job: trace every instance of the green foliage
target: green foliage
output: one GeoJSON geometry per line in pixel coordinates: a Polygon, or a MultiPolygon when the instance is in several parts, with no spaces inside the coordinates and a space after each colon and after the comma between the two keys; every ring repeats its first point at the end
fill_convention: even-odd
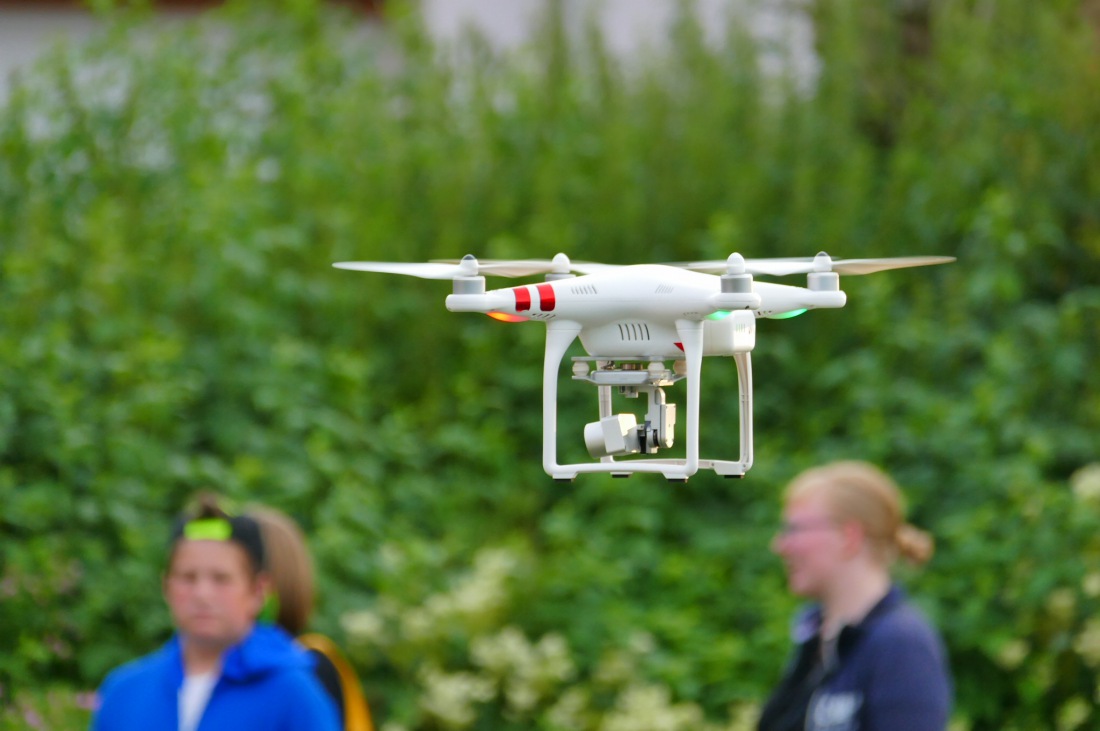
{"type": "MultiPolygon", "coordinates": [[[[394,7],[386,27],[363,29],[312,1],[231,3],[200,21],[154,31],[133,11],[84,48],[59,48],[16,82],[0,117],[0,566],[0,681],[6,688],[58,683],[90,689],[111,666],[154,647],[171,631],[158,586],[170,517],[200,487],[289,510],[309,531],[323,581],[318,628],[348,639],[378,715],[398,728],[640,728],[628,709],[649,708],[675,728],[742,727],[779,672],[794,604],[768,546],[782,484],[804,465],[856,456],[884,464],[908,490],[913,519],[940,539],[930,570],[904,578],[946,635],[958,684],[958,724],[976,729],[1087,728],[1096,724],[1100,584],[1095,465],[1100,414],[1100,156],[1097,40],[1072,3],[930,3],[930,46],[918,53],[898,52],[898,17],[843,0],[816,3],[820,76],[812,83],[761,72],[750,33],[731,22],[727,44],[712,45],[687,13],[659,51],[624,63],[594,31],[567,33],[553,2],[532,46],[505,54],[473,35],[449,48],[430,42],[413,8],[394,7]],[[541,329],[446,313],[436,284],[331,270],[337,260],[569,255],[617,263],[725,257],[734,248],[749,256],[951,254],[956,265],[846,280],[849,307],[761,325],[755,357],[757,465],[742,482],[699,475],[686,485],[592,477],[557,486],[541,471],[541,329]]],[[[705,364],[704,453],[729,452],[737,408],[732,364],[705,364]]],[[[591,392],[563,381],[563,441],[596,411],[591,392]]]]}
{"type": "Polygon", "coordinates": [[[0,731],[38,731],[60,729],[80,729],[88,726],[94,701],[92,693],[75,693],[64,687],[43,687],[16,693],[12,698],[0,692],[0,731]]]}

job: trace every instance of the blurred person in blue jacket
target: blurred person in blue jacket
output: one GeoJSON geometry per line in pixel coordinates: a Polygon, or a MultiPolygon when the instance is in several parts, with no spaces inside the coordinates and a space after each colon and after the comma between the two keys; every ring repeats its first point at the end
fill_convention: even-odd
{"type": "Polygon", "coordinates": [[[786,489],[782,527],[773,540],[772,550],[784,560],[789,590],[814,602],[797,617],[793,625],[794,657],[762,710],[758,731],[943,731],[948,723],[954,691],[942,639],[891,578],[890,567],[899,556],[919,566],[932,557],[932,538],[904,521],[900,492],[891,478],[872,464],[846,460],[811,469],[799,474],[786,489]]]}
{"type": "Polygon", "coordinates": [[[91,723],[92,731],[140,731],[177,729],[188,731],[338,731],[337,710],[314,675],[310,657],[282,628],[257,622],[268,590],[260,528],[252,517],[227,515],[212,495],[202,495],[193,514],[180,519],[175,527],[163,589],[177,632],[161,649],[112,671],[98,690],[98,706],[91,723]]]}

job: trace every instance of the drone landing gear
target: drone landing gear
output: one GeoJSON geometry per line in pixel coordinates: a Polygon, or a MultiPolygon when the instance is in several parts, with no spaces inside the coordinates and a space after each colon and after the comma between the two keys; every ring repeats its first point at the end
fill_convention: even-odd
{"type": "Polygon", "coordinates": [[[544,410],[543,459],[545,471],[556,480],[571,480],[580,473],[603,472],[616,477],[626,477],[636,472],[660,473],[670,481],[683,482],[700,469],[710,469],[725,477],[743,477],[752,464],[752,403],[751,362],[749,352],[732,353],[738,369],[741,454],[738,461],[700,460],[698,446],[699,386],[703,348],[703,323],[685,320],[677,322],[677,332],[683,345],[684,358],[676,361],[673,371],[666,369],[663,361],[644,357],[620,358],[613,361],[606,358],[574,358],[573,378],[594,383],[599,389],[599,420],[585,426],[585,441],[591,454],[600,461],[591,463],[559,464],[557,460],[557,385],[561,363],[567,349],[580,332],[580,324],[560,321],[548,322],[544,372],[544,410]],[[677,405],[666,403],[663,388],[682,379],[687,380],[685,457],[680,459],[640,458],[616,462],[616,457],[640,454],[655,454],[659,449],[672,447],[677,405]],[[633,414],[612,414],[612,387],[628,398],[646,394],[648,405],[645,421],[640,425],[633,414]],[[592,372],[584,361],[595,361],[596,369],[592,372]]]}

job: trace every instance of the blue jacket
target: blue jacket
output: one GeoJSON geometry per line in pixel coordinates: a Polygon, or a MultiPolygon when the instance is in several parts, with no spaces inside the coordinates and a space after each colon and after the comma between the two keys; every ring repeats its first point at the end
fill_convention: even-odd
{"type": "MultiPolygon", "coordinates": [[[[333,703],[314,676],[309,656],[282,630],[274,626],[258,625],[243,641],[228,650],[223,657],[222,670],[198,727],[198,731],[339,731],[337,712],[333,703]]],[[[156,652],[133,661],[111,672],[99,690],[99,707],[92,721],[92,731],[170,731],[178,728],[178,692],[184,677],[180,640],[178,635],[156,652]]]]}
{"type": "Polygon", "coordinates": [[[758,728],[762,731],[942,731],[947,727],[952,701],[952,681],[941,639],[921,614],[906,601],[903,591],[894,586],[858,625],[843,628],[837,638],[834,660],[828,664],[821,662],[820,609],[815,606],[801,616],[795,626],[796,655],[779,686],[765,705],[758,728]]]}

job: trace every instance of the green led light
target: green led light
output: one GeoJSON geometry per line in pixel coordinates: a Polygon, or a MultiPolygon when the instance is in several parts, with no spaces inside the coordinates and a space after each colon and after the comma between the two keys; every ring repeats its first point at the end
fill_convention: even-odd
{"type": "Polygon", "coordinates": [[[771,319],[788,319],[799,316],[807,311],[807,308],[803,308],[781,313],[766,316],[771,319]]]}
{"type": "Polygon", "coordinates": [[[729,311],[723,311],[719,310],[707,316],[707,320],[721,320],[729,316],[732,313],[729,311]]]}

